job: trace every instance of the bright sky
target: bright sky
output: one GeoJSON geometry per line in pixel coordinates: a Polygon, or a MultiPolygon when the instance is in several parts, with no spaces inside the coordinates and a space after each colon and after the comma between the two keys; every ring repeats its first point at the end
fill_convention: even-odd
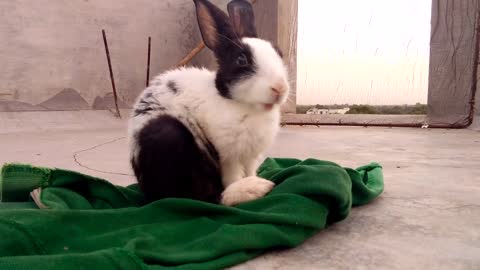
{"type": "Polygon", "coordinates": [[[430,29],[431,7],[431,0],[299,0],[298,59],[298,77],[297,104],[370,104],[374,105],[385,104],[413,104],[417,102],[426,103],[427,99],[430,29]]]}

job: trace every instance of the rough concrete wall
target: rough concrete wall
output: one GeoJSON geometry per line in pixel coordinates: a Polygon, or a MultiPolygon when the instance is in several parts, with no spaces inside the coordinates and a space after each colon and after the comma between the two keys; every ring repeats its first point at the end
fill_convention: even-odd
{"type": "MultiPolygon", "coordinates": [[[[480,88],[479,90],[480,85],[477,83],[476,95],[475,100],[475,112],[473,122],[471,126],[472,129],[480,131],[480,88]]],[[[477,71],[477,82],[480,82],[480,65],[479,68],[477,71]]],[[[480,40],[476,41],[479,42],[480,42],[480,40]]],[[[480,56],[479,54],[479,58],[480,60],[480,56]]]]}
{"type": "Polygon", "coordinates": [[[432,10],[432,29],[428,104],[429,108],[428,124],[464,126],[469,123],[470,105],[474,80],[474,69],[477,58],[475,54],[476,49],[478,12],[480,8],[480,0],[473,0],[457,1],[452,0],[448,1],[433,1],[432,10]]]}
{"type": "Polygon", "coordinates": [[[256,26],[259,37],[267,40],[275,44],[278,44],[278,33],[277,29],[278,13],[278,0],[258,0],[254,5],[255,18],[256,26]]]}
{"type": "MultiPolygon", "coordinates": [[[[474,116],[473,122],[471,127],[476,130],[480,130],[480,90],[477,88],[476,94],[475,109],[476,112],[474,116]]],[[[479,79],[480,81],[480,72],[478,77],[479,79]]]]}
{"type": "Polygon", "coordinates": [[[277,23],[278,31],[278,44],[284,53],[284,59],[288,67],[290,80],[292,89],[291,90],[292,93],[286,105],[282,108],[284,113],[296,113],[296,102],[297,80],[297,43],[298,21],[298,0],[278,0],[278,19],[277,23]]]}
{"type": "MultiPolygon", "coordinates": [[[[126,0],[10,0],[0,2],[0,61],[1,65],[0,80],[0,110],[14,110],[20,107],[26,110],[55,109],[63,109],[57,103],[63,99],[75,99],[72,109],[90,109],[96,98],[99,103],[112,99],[107,95],[112,92],[105,53],[101,33],[103,27],[107,32],[115,77],[120,99],[129,105],[145,85],[146,67],[147,37],[152,36],[152,52],[151,77],[171,67],[198,43],[200,39],[192,0],[163,0],[159,1],[143,0],[130,1],[126,0]],[[58,94],[53,101],[49,99],[58,94]]],[[[209,53],[205,52],[203,58],[196,59],[195,64],[210,60],[209,53]]],[[[217,3],[226,1],[216,0],[217,3]]]]}
{"type": "Polygon", "coordinates": [[[279,47],[282,51],[284,55],[284,59],[289,71],[289,77],[291,84],[291,95],[288,102],[281,108],[284,113],[296,113],[296,99],[297,77],[297,40],[298,18],[298,0],[258,0],[254,5],[256,20],[256,24],[259,37],[270,41],[279,47]]]}

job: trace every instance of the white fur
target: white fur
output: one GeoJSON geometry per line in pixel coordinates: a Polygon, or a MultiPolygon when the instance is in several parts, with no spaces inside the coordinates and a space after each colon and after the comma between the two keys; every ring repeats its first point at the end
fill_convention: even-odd
{"type": "Polygon", "coordinates": [[[284,103],[288,97],[289,88],[287,72],[286,68],[282,60],[269,42],[255,38],[244,38],[241,40],[252,48],[253,57],[258,69],[254,77],[244,80],[231,88],[231,92],[234,99],[248,103],[269,104],[284,103]],[[270,88],[281,83],[284,87],[284,92],[280,100],[274,100],[276,98],[270,88]]]}
{"type": "MultiPolygon", "coordinates": [[[[185,115],[187,108],[196,121],[203,129],[207,138],[212,142],[219,153],[224,187],[226,188],[223,203],[231,205],[258,198],[266,194],[273,186],[272,182],[254,177],[260,156],[272,143],[279,129],[280,115],[280,104],[284,102],[289,91],[286,69],[282,61],[273,48],[268,42],[258,39],[246,38],[242,40],[250,46],[258,67],[257,73],[251,78],[246,79],[231,88],[232,99],[228,99],[221,96],[215,86],[216,73],[205,69],[191,68],[183,68],[165,72],[154,79],[150,87],[146,89],[136,102],[147,93],[153,93],[155,99],[164,106],[168,108],[168,115],[185,115]],[[271,92],[272,84],[280,83],[284,84],[286,90],[281,100],[275,100],[271,92]],[[171,92],[165,84],[169,81],[174,81],[180,91],[176,95],[171,92]],[[273,108],[267,109],[264,104],[273,104],[273,108]]],[[[138,149],[133,137],[149,120],[162,112],[156,114],[133,117],[130,123],[129,135],[131,143],[131,153],[135,156],[138,149]]]]}
{"type": "Polygon", "coordinates": [[[222,195],[221,203],[228,206],[236,205],[240,203],[254,200],[260,198],[264,196],[273,189],[274,183],[268,180],[263,179],[256,176],[251,176],[240,180],[232,184],[225,189],[222,195]]]}

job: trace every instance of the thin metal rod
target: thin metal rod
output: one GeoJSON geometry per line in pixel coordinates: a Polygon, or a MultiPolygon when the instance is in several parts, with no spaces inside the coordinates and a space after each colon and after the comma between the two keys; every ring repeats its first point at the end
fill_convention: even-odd
{"type": "Polygon", "coordinates": [[[150,72],[151,54],[151,37],[148,37],[148,44],[147,61],[147,66],[146,83],[146,87],[150,86],[149,85],[150,79],[150,72]]]}
{"type": "Polygon", "coordinates": [[[480,63],[480,12],[477,12],[477,17],[475,29],[475,39],[474,62],[472,78],[471,98],[470,103],[470,110],[468,118],[468,122],[467,126],[469,126],[473,123],[475,115],[475,102],[478,84],[478,67],[480,63]]]}
{"type": "Polygon", "coordinates": [[[102,29],[103,40],[104,42],[107,58],[110,75],[113,92],[115,106],[117,114],[118,117],[121,118],[120,109],[119,111],[118,102],[118,98],[116,88],[113,71],[112,68],[111,59],[108,44],[105,31],[106,30],[102,29]]]}

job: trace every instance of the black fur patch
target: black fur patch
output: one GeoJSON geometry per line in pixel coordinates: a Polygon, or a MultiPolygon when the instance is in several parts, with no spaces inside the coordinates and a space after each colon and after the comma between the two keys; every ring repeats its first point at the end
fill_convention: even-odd
{"type": "MultiPolygon", "coordinates": [[[[139,146],[138,156],[130,161],[138,181],[140,189],[145,193],[148,201],[153,201],[169,197],[188,198],[218,203],[223,189],[220,170],[218,164],[214,164],[199,148],[192,133],[179,120],[167,115],[163,115],[151,120],[135,137],[139,146]]],[[[206,148],[214,147],[211,145],[206,148]]]]}
{"type": "Polygon", "coordinates": [[[146,92],[143,96],[139,102],[136,106],[134,110],[134,115],[135,117],[140,115],[149,114],[152,112],[157,111],[166,111],[166,108],[160,104],[158,100],[152,95],[154,94],[150,92],[146,92]]]}
{"type": "MultiPolygon", "coordinates": [[[[195,0],[197,14],[197,18],[204,43],[215,53],[219,67],[216,79],[216,87],[221,95],[226,98],[231,98],[230,88],[234,83],[254,74],[257,68],[252,55],[251,48],[240,40],[242,33],[236,33],[228,15],[209,1],[205,0],[195,0]],[[241,58],[241,61],[237,61],[241,58]]],[[[237,7],[241,7],[237,4],[230,5],[230,9],[237,7]]],[[[246,7],[251,8],[248,4],[246,7]]]]}
{"type": "Polygon", "coordinates": [[[144,107],[146,108],[136,108],[134,111],[134,115],[135,117],[140,115],[149,114],[153,109],[149,107],[144,107]]]}
{"type": "Polygon", "coordinates": [[[168,81],[167,86],[174,94],[177,94],[179,90],[177,84],[173,81],[168,81]]]}
{"type": "Polygon", "coordinates": [[[141,115],[150,114],[150,113],[155,111],[160,112],[165,112],[166,110],[166,108],[162,106],[155,106],[154,108],[150,107],[148,107],[136,108],[134,111],[134,117],[141,115]]]}
{"type": "Polygon", "coordinates": [[[230,87],[237,82],[254,75],[256,73],[257,67],[250,47],[246,44],[241,43],[241,45],[230,43],[226,43],[217,54],[220,55],[217,60],[219,67],[216,79],[216,87],[221,95],[226,98],[231,98],[230,87]],[[246,58],[247,62],[247,65],[239,64],[237,60],[241,57],[246,58]]]}

